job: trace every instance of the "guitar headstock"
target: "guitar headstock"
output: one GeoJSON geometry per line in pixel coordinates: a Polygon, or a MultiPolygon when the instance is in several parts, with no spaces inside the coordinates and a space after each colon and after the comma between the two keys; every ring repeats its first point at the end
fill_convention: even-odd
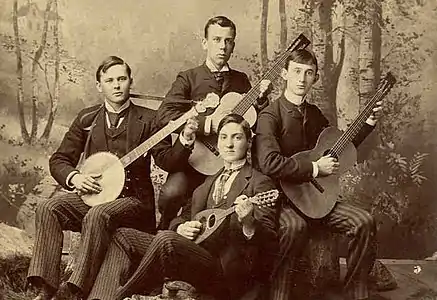
{"type": "Polygon", "coordinates": [[[205,112],[207,108],[215,108],[219,105],[220,101],[220,97],[217,94],[213,93],[208,93],[206,97],[201,101],[196,103],[195,107],[195,111],[196,109],[197,113],[201,113],[205,112]]]}
{"type": "Polygon", "coordinates": [[[263,207],[269,207],[273,206],[276,202],[278,197],[279,197],[279,192],[277,189],[273,189],[265,192],[258,193],[254,196],[250,198],[249,198],[252,203],[258,206],[263,207]]]}
{"type": "Polygon", "coordinates": [[[380,90],[384,96],[389,92],[396,82],[396,80],[394,76],[393,76],[391,72],[388,72],[385,77],[381,79],[378,88],[378,90],[380,90]]]}
{"type": "Polygon", "coordinates": [[[302,33],[289,45],[289,46],[286,50],[286,52],[295,51],[293,50],[303,49],[307,47],[310,43],[309,39],[302,33]]]}

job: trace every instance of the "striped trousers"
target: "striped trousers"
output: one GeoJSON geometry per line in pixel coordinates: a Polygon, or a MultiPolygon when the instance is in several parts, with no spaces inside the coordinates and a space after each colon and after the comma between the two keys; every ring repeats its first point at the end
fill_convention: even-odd
{"type": "Polygon", "coordinates": [[[93,283],[103,260],[114,231],[119,227],[125,227],[142,228],[141,221],[146,211],[145,205],[138,199],[131,197],[118,199],[112,202],[90,207],[83,202],[77,194],[65,193],[38,204],[35,219],[36,230],[35,243],[28,273],[28,280],[31,284],[36,278],[43,279],[45,283],[57,290],[60,279],[60,264],[62,252],[63,230],[81,232],[81,242],[77,253],[75,269],[68,281],[76,286],[86,295],[93,283]]]}
{"type": "Polygon", "coordinates": [[[372,267],[376,257],[376,226],[373,217],[366,211],[357,207],[340,202],[337,203],[333,210],[325,218],[318,220],[314,220],[303,217],[295,211],[291,204],[285,203],[280,215],[279,226],[280,250],[277,259],[275,269],[272,280],[271,295],[271,300],[285,300],[292,299],[293,271],[295,263],[303,250],[308,239],[308,227],[317,222],[320,225],[330,231],[343,234],[350,238],[347,260],[347,272],[344,281],[344,287],[349,299],[364,299],[368,298],[367,282],[369,273],[372,267]]]}
{"type": "Polygon", "coordinates": [[[174,280],[183,280],[190,283],[200,291],[214,295],[219,299],[227,299],[227,291],[223,289],[223,277],[219,261],[203,248],[172,231],[161,231],[155,236],[132,229],[122,228],[117,230],[88,299],[93,300],[107,300],[122,299],[133,294],[147,294],[162,285],[166,278],[174,280]],[[139,266],[130,278],[125,280],[135,266],[139,266]]]}

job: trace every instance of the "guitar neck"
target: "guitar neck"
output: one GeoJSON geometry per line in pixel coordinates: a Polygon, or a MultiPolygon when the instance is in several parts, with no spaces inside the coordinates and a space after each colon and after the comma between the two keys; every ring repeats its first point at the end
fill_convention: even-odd
{"type": "Polygon", "coordinates": [[[335,144],[329,151],[330,154],[336,157],[340,156],[346,147],[357,135],[365,123],[368,117],[371,115],[376,104],[379,101],[385,96],[386,92],[383,88],[379,88],[370,100],[366,104],[364,108],[357,117],[347,129],[341,136],[335,144]]]}
{"type": "Polygon", "coordinates": [[[196,114],[194,107],[192,109],[177,119],[168,123],[167,125],[162,128],[141,144],[132,150],[127,154],[120,159],[124,168],[125,168],[156,145],[166,137],[176,130],[185,123],[187,119],[196,114]]]}
{"type": "Polygon", "coordinates": [[[301,33],[296,39],[289,47],[289,48],[282,53],[276,60],[273,65],[263,76],[247,93],[243,98],[237,105],[232,112],[243,116],[256,101],[259,97],[259,90],[261,81],[268,79],[272,82],[279,76],[284,65],[286,60],[290,53],[296,50],[304,48],[310,44],[309,40],[301,33]]]}

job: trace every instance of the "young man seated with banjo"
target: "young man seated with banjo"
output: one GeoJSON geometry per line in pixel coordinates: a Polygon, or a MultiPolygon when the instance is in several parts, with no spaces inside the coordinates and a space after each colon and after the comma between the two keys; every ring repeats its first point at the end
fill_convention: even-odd
{"type": "Polygon", "coordinates": [[[36,239],[28,274],[28,282],[39,289],[37,300],[51,300],[58,288],[60,279],[60,266],[63,236],[62,230],[78,231],[82,233],[80,246],[74,271],[67,283],[60,285],[62,289],[76,297],[86,296],[90,288],[89,284],[97,274],[113,234],[118,227],[130,227],[150,233],[156,232],[154,193],[150,176],[150,163],[152,154],[157,165],[166,171],[173,172],[182,170],[191,152],[192,141],[183,138],[187,133],[191,136],[189,125],[181,132],[179,140],[171,147],[171,140],[161,138],[160,142],[156,138],[150,146],[146,143],[157,129],[154,111],[134,104],[129,99],[130,87],[133,81],[130,66],[118,57],[110,56],[100,64],[96,73],[96,82],[97,88],[104,98],[104,103],[82,110],[73,122],[58,149],[49,160],[51,174],[64,189],[75,192],[63,194],[38,204],[36,211],[36,239]],[[81,155],[86,158],[82,167],[78,166],[81,155]],[[147,155],[139,150],[150,148],[156,144],[147,155]]]}
{"type": "Polygon", "coordinates": [[[243,294],[249,291],[253,292],[258,289],[251,289],[255,281],[263,283],[268,279],[272,266],[273,256],[277,254],[276,223],[276,209],[274,204],[278,196],[278,192],[270,178],[256,171],[246,160],[246,154],[250,146],[251,132],[249,124],[240,115],[232,114],[223,118],[218,127],[219,136],[218,147],[225,166],[216,174],[207,177],[204,183],[195,190],[191,200],[184,208],[181,216],[171,222],[171,230],[159,231],[156,236],[130,228],[119,228],[115,234],[88,299],[112,300],[120,299],[133,294],[147,294],[164,283],[165,278],[185,281],[191,284],[200,292],[211,295],[217,300],[238,299],[243,294]],[[127,277],[135,266],[139,266],[126,282],[127,277]]]}

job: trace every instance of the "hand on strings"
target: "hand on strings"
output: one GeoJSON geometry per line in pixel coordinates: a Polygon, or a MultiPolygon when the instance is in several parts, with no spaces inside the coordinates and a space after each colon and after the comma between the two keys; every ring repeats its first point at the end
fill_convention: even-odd
{"type": "Polygon", "coordinates": [[[253,222],[253,213],[254,207],[252,203],[246,195],[239,195],[234,202],[235,204],[235,211],[238,217],[238,220],[243,224],[251,225],[253,222]]]}
{"type": "Polygon", "coordinates": [[[377,102],[375,107],[373,109],[372,113],[366,121],[367,124],[374,126],[379,119],[382,113],[382,106],[383,102],[382,101],[378,101],[380,102],[377,102]]]}
{"type": "Polygon", "coordinates": [[[197,118],[192,118],[188,119],[181,134],[187,142],[191,143],[194,142],[194,141],[196,137],[196,133],[199,127],[199,122],[197,118]]]}
{"type": "Polygon", "coordinates": [[[101,178],[101,174],[85,174],[77,173],[72,177],[70,181],[71,183],[80,194],[92,194],[92,193],[96,194],[101,193],[102,189],[98,181],[99,178],[101,178]]]}
{"type": "Polygon", "coordinates": [[[264,79],[260,82],[259,87],[259,98],[261,98],[267,95],[271,90],[273,86],[270,80],[266,79],[264,79]]]}
{"type": "Polygon", "coordinates": [[[198,235],[201,229],[202,225],[199,221],[187,221],[177,227],[177,233],[182,236],[190,240],[194,240],[198,235]]]}
{"type": "Polygon", "coordinates": [[[319,176],[327,176],[333,174],[338,171],[339,165],[339,163],[336,158],[333,157],[329,154],[325,156],[323,156],[317,161],[318,173],[319,176]]]}

